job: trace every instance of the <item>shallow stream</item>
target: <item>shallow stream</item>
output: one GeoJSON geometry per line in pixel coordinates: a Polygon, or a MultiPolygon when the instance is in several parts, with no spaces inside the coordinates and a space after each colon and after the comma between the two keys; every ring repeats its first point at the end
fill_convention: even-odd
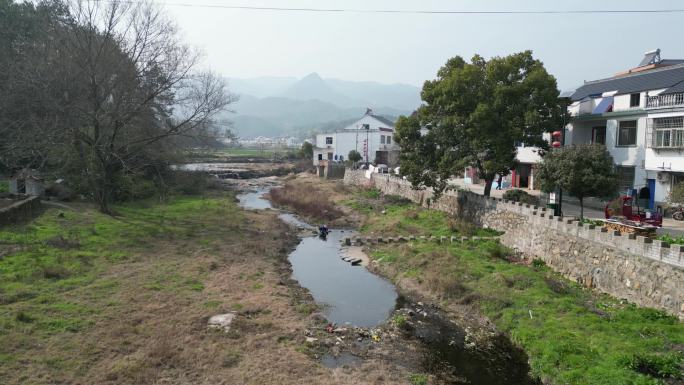
{"type": "MultiPolygon", "coordinates": [[[[398,295],[393,285],[388,281],[371,273],[362,266],[354,266],[342,260],[343,254],[341,241],[348,231],[332,229],[325,240],[315,235],[303,238],[289,257],[293,272],[293,278],[310,291],[316,302],[324,306],[324,314],[329,321],[336,324],[363,327],[374,327],[384,322],[395,309],[398,295]]],[[[263,188],[258,190],[237,195],[241,206],[248,209],[267,209],[272,207],[269,201],[262,197],[269,189],[263,188]]],[[[302,221],[291,213],[281,213],[280,218],[287,223],[306,229],[315,229],[315,227],[302,221]]]]}
{"type": "MultiPolygon", "coordinates": [[[[425,306],[406,303],[398,295],[394,285],[385,279],[371,273],[362,266],[354,266],[342,260],[344,251],[341,240],[352,231],[335,229],[331,230],[326,240],[314,235],[316,227],[306,223],[295,215],[284,212],[279,215],[284,222],[303,229],[312,230],[312,235],[304,237],[289,257],[293,272],[293,278],[310,291],[316,302],[324,306],[324,314],[330,322],[341,325],[372,328],[384,323],[396,309],[404,315],[410,327],[410,336],[419,340],[428,348],[423,364],[425,369],[447,377],[442,379],[445,383],[483,385],[541,384],[529,376],[529,367],[525,353],[513,345],[508,338],[501,336],[494,338],[487,349],[465,348],[468,343],[466,333],[450,321],[443,311],[425,306]]],[[[247,209],[272,209],[271,203],[263,197],[272,187],[265,187],[237,195],[241,206],[247,209]]],[[[329,367],[335,367],[343,365],[356,366],[362,359],[347,352],[335,356],[328,354],[322,358],[322,364],[329,367]]]]}

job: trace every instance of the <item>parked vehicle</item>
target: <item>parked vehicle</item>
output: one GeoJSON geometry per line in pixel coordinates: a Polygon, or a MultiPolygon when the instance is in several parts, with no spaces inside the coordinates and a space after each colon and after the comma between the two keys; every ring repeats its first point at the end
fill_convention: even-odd
{"type": "Polygon", "coordinates": [[[646,224],[659,227],[662,227],[662,215],[658,213],[643,209],[639,207],[634,208],[632,196],[621,196],[620,197],[608,203],[604,210],[606,220],[607,219],[624,219],[632,222],[646,224]]]}
{"type": "Polygon", "coordinates": [[[679,221],[683,221],[684,219],[684,207],[680,207],[682,206],[679,207],[678,206],[672,214],[672,218],[675,220],[679,221]]]}

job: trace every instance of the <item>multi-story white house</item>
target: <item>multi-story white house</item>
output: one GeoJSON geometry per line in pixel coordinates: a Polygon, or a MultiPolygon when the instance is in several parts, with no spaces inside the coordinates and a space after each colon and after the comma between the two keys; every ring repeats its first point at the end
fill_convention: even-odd
{"type": "Polygon", "coordinates": [[[613,157],[619,177],[621,191],[638,190],[648,186],[650,193],[649,208],[653,209],[666,200],[672,185],[684,180],[684,60],[662,60],[659,50],[648,52],[638,66],[609,78],[587,82],[571,94],[572,105],[568,108],[573,120],[566,128],[565,145],[592,143],[604,144],[613,157]]]}
{"type": "Polygon", "coordinates": [[[340,130],[328,133],[317,134],[315,138],[313,164],[319,167],[319,163],[336,162],[342,162],[346,160],[350,151],[355,150],[361,154],[363,162],[375,162],[392,166],[398,162],[399,147],[394,140],[394,124],[384,117],[373,114],[372,110],[368,109],[365,115],[359,120],[340,130]]]}

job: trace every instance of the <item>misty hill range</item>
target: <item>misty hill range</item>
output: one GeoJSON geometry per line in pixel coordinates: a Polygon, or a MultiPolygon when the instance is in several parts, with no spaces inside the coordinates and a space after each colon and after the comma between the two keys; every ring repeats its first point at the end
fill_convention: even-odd
{"type": "Polygon", "coordinates": [[[224,117],[233,122],[233,130],[239,137],[248,138],[259,136],[283,136],[290,135],[305,138],[316,132],[341,128],[362,116],[368,108],[372,108],[376,114],[382,115],[392,120],[403,114],[409,114],[420,105],[420,88],[403,84],[383,84],[375,82],[358,82],[333,79],[323,79],[315,72],[301,79],[285,77],[264,77],[252,79],[228,79],[230,92],[240,95],[240,100],[230,107],[235,113],[224,117]]]}

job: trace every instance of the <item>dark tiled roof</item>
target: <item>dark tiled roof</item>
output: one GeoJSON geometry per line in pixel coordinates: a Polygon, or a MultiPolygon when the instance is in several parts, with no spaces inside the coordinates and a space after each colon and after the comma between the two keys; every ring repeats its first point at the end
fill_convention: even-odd
{"type": "Polygon", "coordinates": [[[390,128],[394,127],[394,122],[384,117],[383,117],[379,115],[371,114],[369,115],[378,120],[384,124],[388,125],[388,128],[390,128]]]}
{"type": "Polygon", "coordinates": [[[662,93],[663,94],[679,93],[684,92],[684,78],[683,81],[669,88],[662,93]]]}
{"type": "Polygon", "coordinates": [[[684,81],[684,65],[675,65],[627,75],[600,80],[586,83],[580,87],[572,94],[571,99],[575,101],[583,99],[588,96],[610,91],[616,91],[620,94],[645,91],[655,89],[670,88],[684,81]]]}

